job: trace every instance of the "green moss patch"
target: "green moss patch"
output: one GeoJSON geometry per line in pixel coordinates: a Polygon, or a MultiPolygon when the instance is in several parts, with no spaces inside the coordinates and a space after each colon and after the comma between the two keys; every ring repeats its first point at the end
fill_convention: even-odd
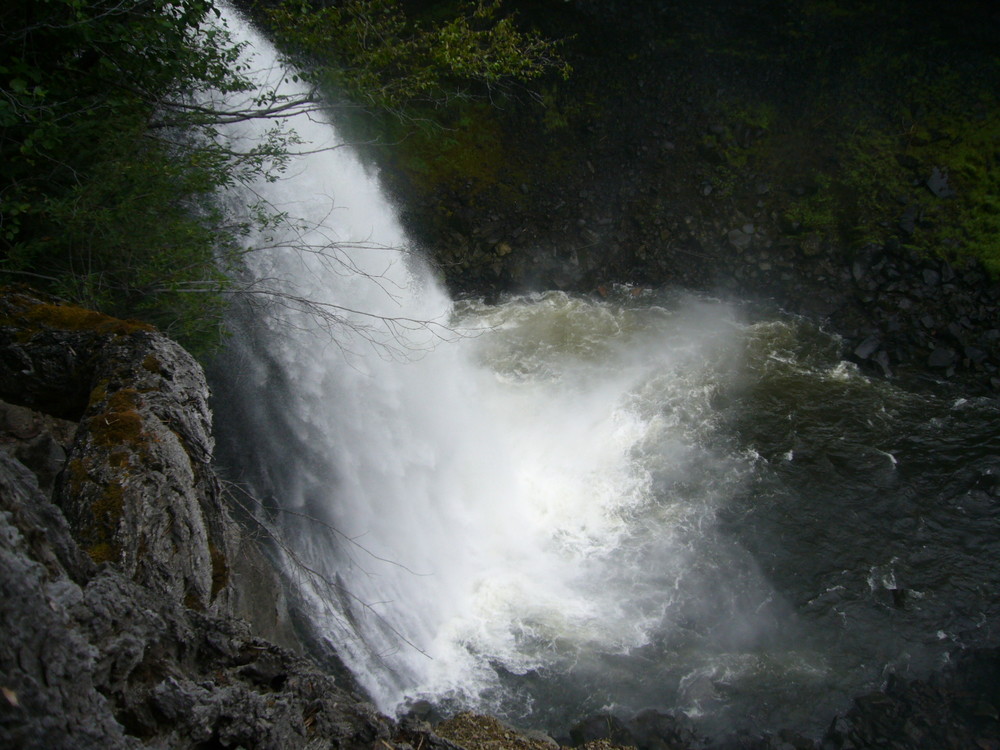
{"type": "Polygon", "coordinates": [[[119,390],[108,398],[106,410],[92,417],[90,421],[90,431],[95,444],[105,448],[113,448],[124,445],[138,445],[150,438],[143,428],[143,420],[137,409],[140,397],[138,391],[129,388],[119,390]]]}
{"type": "Polygon", "coordinates": [[[421,192],[430,193],[439,188],[460,189],[471,183],[473,191],[502,183],[511,183],[515,178],[507,174],[511,163],[506,155],[501,126],[495,111],[486,104],[469,104],[454,112],[451,121],[440,127],[432,127],[419,130],[402,139],[394,150],[398,165],[421,192]]]}
{"type": "Polygon", "coordinates": [[[93,521],[86,530],[85,536],[94,542],[85,549],[95,563],[114,561],[119,558],[120,548],[115,541],[116,533],[124,512],[124,487],[115,483],[109,483],[102,488],[97,498],[91,505],[93,521]]]}
{"type": "Polygon", "coordinates": [[[142,367],[153,374],[159,374],[161,371],[161,365],[157,357],[152,354],[148,354],[143,360],[142,367]]]}
{"type": "Polygon", "coordinates": [[[209,549],[212,567],[212,584],[211,595],[213,598],[228,584],[229,578],[229,569],[225,555],[215,544],[209,544],[209,549]]]}
{"type": "Polygon", "coordinates": [[[92,545],[87,548],[86,552],[93,562],[99,564],[105,562],[114,562],[117,558],[117,551],[115,547],[108,543],[102,542],[92,545]]]}
{"type": "Polygon", "coordinates": [[[53,329],[73,331],[92,331],[103,334],[125,335],[140,331],[154,331],[153,326],[136,321],[121,320],[94,311],[68,305],[44,304],[33,305],[26,313],[26,318],[35,324],[53,329]]]}

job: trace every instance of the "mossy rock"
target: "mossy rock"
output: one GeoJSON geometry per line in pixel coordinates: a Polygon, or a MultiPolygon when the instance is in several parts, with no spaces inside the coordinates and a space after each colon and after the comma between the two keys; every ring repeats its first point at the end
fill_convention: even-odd
{"type": "Polygon", "coordinates": [[[138,321],[126,320],[111,317],[98,312],[68,305],[49,304],[41,303],[30,307],[26,312],[26,319],[46,328],[70,331],[91,331],[101,334],[126,335],[140,331],[152,331],[156,329],[152,326],[138,321]]]}

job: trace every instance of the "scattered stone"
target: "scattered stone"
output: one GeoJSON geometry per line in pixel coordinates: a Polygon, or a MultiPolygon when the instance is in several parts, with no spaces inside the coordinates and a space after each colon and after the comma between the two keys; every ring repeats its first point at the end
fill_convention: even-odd
{"type": "Polygon", "coordinates": [[[612,714],[603,713],[591,716],[581,721],[570,729],[570,735],[573,745],[579,746],[597,740],[607,740],[613,743],[625,745],[635,745],[635,740],[628,728],[620,719],[612,714]]]}
{"type": "Polygon", "coordinates": [[[859,359],[865,360],[872,356],[877,351],[881,345],[881,341],[878,337],[873,335],[866,338],[855,348],[854,353],[859,359]]]}
{"type": "Polygon", "coordinates": [[[818,255],[822,252],[823,248],[821,238],[815,234],[811,234],[802,239],[800,246],[801,251],[806,257],[810,257],[818,255]]]}
{"type": "Polygon", "coordinates": [[[753,240],[753,238],[747,233],[739,229],[733,229],[728,232],[727,237],[730,244],[737,249],[743,250],[750,246],[753,240]]]}
{"type": "Polygon", "coordinates": [[[892,371],[890,367],[890,363],[889,354],[884,350],[879,350],[871,359],[878,365],[882,372],[883,376],[888,377],[892,377],[892,371]]]}
{"type": "Polygon", "coordinates": [[[957,357],[955,351],[947,347],[938,347],[928,356],[927,363],[929,367],[942,369],[950,367],[955,364],[957,357]]]}
{"type": "Polygon", "coordinates": [[[925,182],[926,187],[937,197],[943,199],[955,197],[958,194],[950,187],[947,170],[943,170],[938,167],[934,167],[930,175],[925,182]]]}
{"type": "Polygon", "coordinates": [[[504,723],[493,717],[464,712],[437,725],[434,731],[438,736],[467,750],[552,750],[559,747],[555,740],[539,732],[519,730],[504,723]]]}

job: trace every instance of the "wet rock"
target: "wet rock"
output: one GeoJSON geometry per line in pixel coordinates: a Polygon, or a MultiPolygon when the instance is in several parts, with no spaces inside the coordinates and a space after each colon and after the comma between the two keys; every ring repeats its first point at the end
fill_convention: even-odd
{"type": "Polygon", "coordinates": [[[927,360],[927,365],[932,368],[940,368],[938,369],[948,368],[955,364],[957,356],[953,349],[946,347],[937,347],[929,356],[927,360]]]}
{"type": "Polygon", "coordinates": [[[874,336],[869,336],[862,341],[854,350],[854,354],[860,359],[864,360],[869,358],[878,350],[881,345],[880,337],[874,336]]]}
{"type": "Polygon", "coordinates": [[[884,350],[880,350],[872,357],[872,361],[876,363],[880,369],[883,376],[888,377],[892,377],[892,371],[890,365],[890,358],[888,353],[884,350]]]}
{"type": "Polygon", "coordinates": [[[570,730],[570,735],[573,745],[580,745],[597,740],[608,740],[614,743],[627,745],[634,744],[634,739],[630,731],[620,719],[614,715],[605,713],[590,716],[573,726],[570,730]]]}
{"type": "Polygon", "coordinates": [[[683,715],[677,716],[653,710],[647,710],[638,714],[626,723],[627,729],[638,747],[653,750],[664,750],[677,747],[684,748],[696,746],[700,740],[687,718],[683,715]]]}
{"type": "Polygon", "coordinates": [[[856,260],[852,263],[851,272],[853,279],[857,282],[861,282],[869,277],[867,265],[863,260],[856,260]]]}
{"type": "Polygon", "coordinates": [[[956,197],[957,193],[950,187],[947,171],[943,170],[938,167],[934,167],[930,175],[925,182],[926,187],[937,197],[943,199],[956,197]]]}
{"type": "Polygon", "coordinates": [[[987,353],[978,347],[972,346],[964,346],[964,356],[974,364],[979,364],[985,361],[987,357],[987,353]]]}
{"type": "Polygon", "coordinates": [[[976,653],[963,655],[952,669],[933,679],[926,681],[891,678],[885,691],[857,698],[852,709],[832,722],[823,740],[823,748],[842,750],[876,747],[890,747],[902,750],[957,750],[961,748],[989,747],[1000,738],[1000,723],[991,715],[979,716],[976,708],[980,700],[993,704],[998,691],[997,680],[1000,669],[996,650],[991,649],[976,653]]]}
{"type": "Polygon", "coordinates": [[[909,205],[900,216],[898,223],[899,229],[908,235],[912,235],[916,230],[917,223],[920,217],[920,209],[915,205],[909,205]]]}
{"type": "Polygon", "coordinates": [[[909,594],[908,590],[903,588],[890,588],[889,592],[891,596],[892,603],[895,608],[901,609],[905,607],[909,594]]]}
{"type": "Polygon", "coordinates": [[[751,245],[753,238],[751,235],[740,229],[733,229],[728,232],[727,237],[730,244],[737,249],[743,250],[747,248],[751,245]]]}

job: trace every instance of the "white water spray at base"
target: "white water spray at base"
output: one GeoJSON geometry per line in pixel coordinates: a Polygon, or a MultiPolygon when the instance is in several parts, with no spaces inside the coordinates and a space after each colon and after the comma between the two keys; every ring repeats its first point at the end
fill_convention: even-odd
{"type": "MultiPolygon", "coordinates": [[[[249,271],[291,297],[306,297],[343,315],[346,327],[326,335],[307,314],[276,306],[257,322],[257,349],[246,347],[231,378],[252,395],[244,408],[268,413],[253,441],[272,464],[267,488],[285,512],[282,530],[297,559],[287,559],[290,573],[304,564],[323,577],[301,576],[302,593],[313,605],[312,618],[383,711],[391,712],[417,697],[510,713],[511,701],[531,701],[505,687],[505,675],[556,675],[555,683],[603,679],[614,657],[640,650],[696,650],[706,629],[724,649],[740,650],[769,618],[770,593],[744,555],[712,535],[714,505],[738,487],[753,458],[732,456],[718,440],[713,399],[731,368],[739,326],[723,304],[677,302],[642,308],[552,294],[520,299],[495,307],[452,304],[409,246],[376,181],[340,142],[331,124],[315,113],[292,124],[311,154],[294,160],[284,180],[254,186],[268,204],[299,219],[274,248],[249,255],[249,271]],[[411,321],[446,323],[459,334],[413,325],[411,321]],[[278,412],[286,430],[266,424],[278,412]]],[[[286,78],[269,43],[232,15],[228,23],[253,49],[257,66],[286,78]]],[[[264,125],[248,123],[230,131],[232,139],[252,140],[264,125]]]]}

